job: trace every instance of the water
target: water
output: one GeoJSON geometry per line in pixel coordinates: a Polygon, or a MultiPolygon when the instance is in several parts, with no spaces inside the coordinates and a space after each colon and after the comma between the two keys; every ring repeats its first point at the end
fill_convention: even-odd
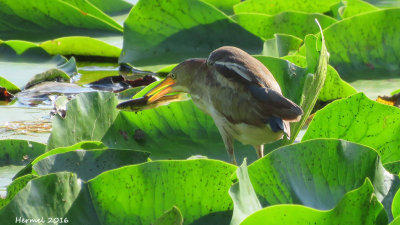
{"type": "Polygon", "coordinates": [[[391,94],[390,93],[396,90],[400,89],[400,78],[390,78],[392,79],[388,79],[374,80],[373,79],[367,80],[358,80],[350,82],[349,83],[360,92],[364,92],[370,99],[375,100],[376,100],[378,96],[382,96],[384,95],[391,96],[391,94]]]}

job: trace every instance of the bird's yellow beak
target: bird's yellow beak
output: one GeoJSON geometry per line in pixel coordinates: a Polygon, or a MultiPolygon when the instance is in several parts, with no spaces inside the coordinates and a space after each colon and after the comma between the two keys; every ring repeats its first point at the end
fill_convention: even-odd
{"type": "Polygon", "coordinates": [[[147,102],[150,103],[151,103],[164,96],[169,93],[174,92],[173,86],[175,83],[175,82],[171,77],[167,77],[167,78],[144,95],[146,96],[144,97],[149,97],[147,102]]]}

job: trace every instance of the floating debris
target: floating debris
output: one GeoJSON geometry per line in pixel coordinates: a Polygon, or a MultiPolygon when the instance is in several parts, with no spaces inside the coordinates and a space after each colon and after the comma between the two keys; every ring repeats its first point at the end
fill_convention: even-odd
{"type": "Polygon", "coordinates": [[[51,132],[52,124],[50,120],[36,120],[34,121],[15,121],[7,122],[2,125],[0,125],[0,130],[16,132],[16,134],[38,133],[47,133],[51,132]]]}

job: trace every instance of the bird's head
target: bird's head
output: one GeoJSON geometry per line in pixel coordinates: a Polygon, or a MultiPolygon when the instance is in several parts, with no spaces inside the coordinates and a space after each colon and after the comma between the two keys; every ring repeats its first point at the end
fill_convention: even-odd
{"type": "Polygon", "coordinates": [[[197,73],[201,66],[205,64],[205,59],[188,59],[181,63],[176,66],[167,76],[163,81],[152,89],[144,95],[148,97],[148,103],[151,103],[164,96],[169,93],[178,92],[182,92],[189,93],[189,87],[193,82],[194,78],[197,74],[197,73]]]}

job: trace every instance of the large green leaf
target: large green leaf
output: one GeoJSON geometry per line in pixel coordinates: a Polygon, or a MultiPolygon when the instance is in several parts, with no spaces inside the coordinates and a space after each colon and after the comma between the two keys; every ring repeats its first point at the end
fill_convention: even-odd
{"type": "MultiPolygon", "coordinates": [[[[16,220],[21,217],[25,219],[36,219],[40,220],[43,217],[46,223],[48,217],[57,218],[64,217],[71,208],[75,200],[78,198],[79,194],[83,187],[83,183],[77,179],[76,175],[69,173],[59,173],[45,176],[32,180],[11,200],[9,204],[4,207],[0,210],[0,217],[3,224],[15,224],[16,220]]],[[[40,224],[40,221],[33,221],[29,224],[40,224]]],[[[70,221],[75,219],[73,218],[67,218],[70,221]]]]}
{"type": "Polygon", "coordinates": [[[67,104],[67,113],[64,119],[57,114],[53,120],[52,127],[52,132],[49,138],[47,149],[52,149],[58,147],[69,146],[81,141],[90,140],[101,140],[117,116],[118,112],[115,107],[116,107],[117,100],[115,94],[106,92],[92,92],[78,95],[67,104]]]}
{"type": "Polygon", "coordinates": [[[73,37],[65,37],[52,40],[41,43],[39,46],[43,48],[47,52],[52,55],[57,55],[57,54],[70,56],[85,57],[84,59],[88,59],[89,57],[92,61],[96,59],[93,57],[110,58],[118,58],[121,52],[119,48],[93,38],[80,36],[73,37]]]}
{"type": "MultiPolygon", "coordinates": [[[[138,149],[150,152],[153,159],[182,159],[187,158],[193,155],[204,155],[210,158],[218,159],[229,161],[228,155],[225,148],[219,133],[211,117],[207,115],[197,108],[191,100],[190,101],[176,102],[153,109],[141,111],[136,113],[121,111],[113,124],[102,139],[105,144],[111,148],[115,148],[138,149]]],[[[235,154],[238,161],[247,156],[251,162],[257,158],[255,152],[251,146],[246,146],[236,143],[235,146],[235,154]]]]}
{"type": "Polygon", "coordinates": [[[56,154],[60,154],[72,151],[79,150],[104,150],[108,148],[100,142],[92,141],[83,141],[85,142],[80,142],[71,146],[57,148],[50,151],[45,152],[45,153],[40,155],[35,158],[15,175],[14,179],[28,174],[31,174],[32,172],[36,174],[36,172],[32,171],[32,168],[34,164],[45,158],[56,154]]]}
{"type": "Polygon", "coordinates": [[[205,57],[213,50],[224,45],[233,45],[252,53],[261,53],[262,49],[262,40],[248,32],[223,13],[212,6],[199,0],[173,0],[169,1],[155,0],[153,1],[139,1],[133,8],[124,24],[124,39],[123,50],[120,58],[120,62],[129,62],[136,66],[155,65],[176,63],[188,58],[201,57],[205,57]]]}
{"type": "Polygon", "coordinates": [[[267,1],[263,0],[247,0],[239,4],[235,5],[234,10],[236,14],[241,13],[254,13],[277,14],[286,11],[296,11],[312,13],[322,13],[330,11],[330,6],[340,1],[341,0],[326,0],[322,1],[304,0],[289,0],[285,1],[277,0],[271,0],[267,1]]]}
{"type": "Polygon", "coordinates": [[[0,55],[3,55],[8,58],[13,55],[22,56],[32,51],[36,51],[35,55],[36,54],[42,53],[42,57],[47,59],[48,55],[55,55],[74,56],[80,58],[84,60],[89,60],[93,61],[100,60],[104,61],[118,58],[121,52],[120,48],[114,46],[94,38],[82,36],[69,36],[43,42],[39,44],[31,42],[19,40],[13,40],[0,42],[0,55]]]}
{"type": "Polygon", "coordinates": [[[167,210],[171,209],[172,206],[177,206],[180,210],[184,219],[184,224],[229,224],[232,213],[232,202],[228,194],[228,191],[231,184],[230,175],[235,171],[236,167],[232,165],[218,161],[210,160],[188,160],[186,161],[158,161],[137,165],[130,166],[106,172],[89,181],[89,189],[101,224],[132,224],[136,225],[145,224],[151,224],[167,210]],[[117,192],[109,190],[119,190],[117,192]]]}
{"type": "Polygon", "coordinates": [[[380,201],[386,198],[393,190],[397,188],[396,183],[398,179],[385,171],[379,159],[379,155],[371,148],[361,145],[341,140],[331,139],[316,139],[282,147],[270,153],[263,158],[255,162],[248,167],[250,179],[262,205],[265,206],[279,204],[299,204],[311,207],[316,209],[327,210],[333,208],[340,200],[344,194],[362,185],[362,184],[367,177],[371,180],[375,188],[375,193],[380,201]]]}
{"type": "Polygon", "coordinates": [[[1,2],[0,13],[0,39],[7,39],[41,40],[73,34],[99,34],[100,32],[119,33],[122,31],[122,27],[116,22],[108,16],[99,10],[87,1],[71,0],[40,0],[36,1],[18,0],[5,0],[1,2]]]}
{"type": "Polygon", "coordinates": [[[400,109],[396,107],[381,104],[367,98],[363,93],[359,93],[345,99],[336,101],[330,104],[323,109],[317,112],[309,126],[302,141],[317,138],[335,138],[342,139],[362,144],[374,148],[380,155],[384,164],[400,160],[400,152],[397,150],[400,143],[400,136],[398,135],[400,131],[400,109]]]}
{"type": "Polygon", "coordinates": [[[233,18],[240,25],[254,34],[265,39],[273,38],[276,33],[290,34],[291,35],[296,36],[302,39],[308,34],[313,34],[318,32],[319,30],[318,26],[314,23],[315,19],[318,19],[322,27],[325,28],[332,24],[336,22],[336,20],[330,17],[320,14],[311,14],[299,12],[283,12],[276,15],[270,15],[255,13],[246,13],[236,14],[233,18]]]}
{"type": "Polygon", "coordinates": [[[39,143],[31,141],[21,140],[7,139],[9,140],[0,140],[0,166],[11,165],[21,165],[25,164],[34,159],[38,156],[45,152],[46,145],[39,143]]]}
{"type": "Polygon", "coordinates": [[[105,171],[128,165],[146,162],[150,154],[145,152],[124,150],[108,149],[106,150],[75,150],[59,154],[51,155],[33,164],[33,170],[39,175],[44,175],[57,172],[67,171],[76,173],[79,179],[88,180],[96,176],[105,171]]]}
{"type": "Polygon", "coordinates": [[[0,42],[0,57],[1,61],[11,61],[17,59],[21,59],[21,58],[25,60],[38,61],[49,58],[49,54],[42,48],[38,46],[38,44],[31,42],[20,40],[11,40],[7,41],[4,41],[0,42]],[[37,59],[30,59],[34,57],[37,59]]]}
{"type": "Polygon", "coordinates": [[[400,23],[400,8],[380,10],[362,14],[342,20],[325,29],[324,34],[326,41],[326,45],[330,53],[330,62],[339,72],[343,78],[352,80],[362,78],[367,74],[361,71],[372,72],[378,74],[381,78],[388,73],[399,74],[400,68],[399,64],[400,54],[400,43],[398,40],[400,36],[400,26],[393,25],[400,23]]]}
{"type": "Polygon", "coordinates": [[[2,52],[7,52],[4,45],[6,45],[10,47],[14,50],[17,55],[21,55],[22,54],[26,51],[31,48],[35,48],[39,47],[38,45],[32,42],[25,41],[21,40],[9,40],[7,41],[1,41],[0,44],[1,45],[2,55],[5,54],[2,52]]]}
{"type": "Polygon", "coordinates": [[[37,177],[36,175],[31,174],[27,174],[27,175],[20,177],[14,180],[13,181],[12,183],[7,186],[7,194],[5,198],[0,198],[0,208],[1,208],[9,203],[20,190],[24,188],[29,181],[37,177]]]}
{"type": "MultiPolygon", "coordinates": [[[[356,89],[346,82],[347,81],[342,80],[337,71],[329,64],[327,68],[326,78],[323,86],[318,96],[318,100],[326,102],[332,100],[340,99],[341,98],[345,98],[357,93],[356,89]]],[[[307,61],[305,57],[297,55],[291,55],[283,57],[283,58],[299,66],[303,67],[307,67],[307,61]]]]}
{"type": "Polygon", "coordinates": [[[367,179],[361,187],[344,195],[343,199],[339,202],[337,206],[331,210],[327,211],[323,211],[297,205],[278,205],[265,208],[249,216],[241,225],[262,225],[266,224],[270,225],[291,224],[301,225],[312,224],[334,225],[339,224],[366,225],[383,225],[389,223],[385,212],[373,192],[373,187],[370,181],[367,179]]]}

